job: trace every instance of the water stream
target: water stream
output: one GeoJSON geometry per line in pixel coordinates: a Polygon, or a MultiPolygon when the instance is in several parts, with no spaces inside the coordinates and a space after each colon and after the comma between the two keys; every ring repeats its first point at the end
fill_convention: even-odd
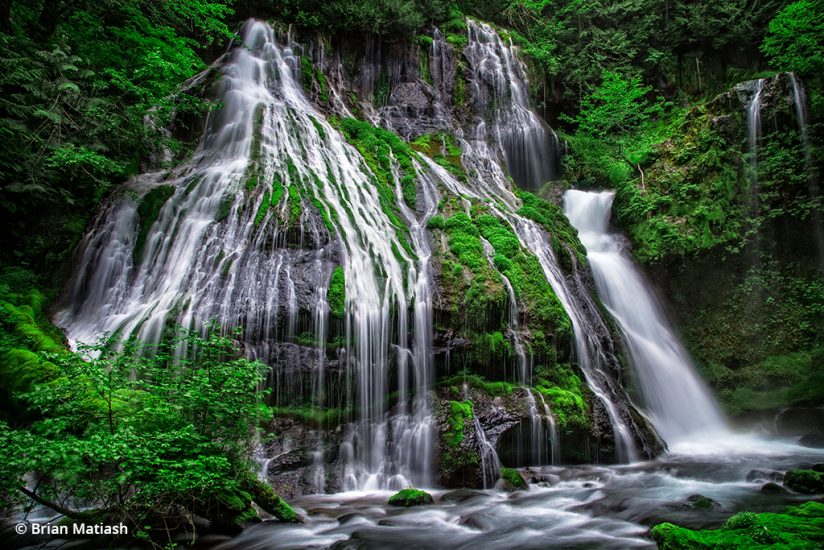
{"type": "Polygon", "coordinates": [[[640,387],[645,409],[660,435],[669,443],[698,437],[702,432],[716,437],[725,435],[726,427],[722,415],[709,390],[695,371],[685,350],[668,321],[649,284],[634,263],[619,236],[609,231],[612,204],[615,195],[613,191],[589,192],[570,190],[564,194],[564,208],[566,215],[579,232],[579,237],[586,248],[599,296],[619,325],[627,344],[635,379],[640,387]]]}

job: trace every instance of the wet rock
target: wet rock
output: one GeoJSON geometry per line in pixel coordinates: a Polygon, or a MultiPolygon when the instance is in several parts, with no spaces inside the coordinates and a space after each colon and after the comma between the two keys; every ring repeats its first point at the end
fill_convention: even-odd
{"type": "Polygon", "coordinates": [[[689,496],[683,506],[695,510],[717,510],[721,508],[721,505],[717,502],[703,495],[697,494],[689,496]]]}
{"type": "Polygon", "coordinates": [[[784,486],[798,493],[809,494],[824,493],[824,473],[812,470],[793,470],[786,473],[784,481],[784,486]]]}
{"type": "Polygon", "coordinates": [[[778,484],[773,482],[768,482],[762,486],[760,490],[762,493],[773,494],[780,494],[789,492],[785,488],[778,484]]]}
{"type": "Polygon", "coordinates": [[[485,525],[477,516],[471,515],[460,519],[459,524],[461,526],[482,531],[485,529],[485,525]]]}
{"type": "Polygon", "coordinates": [[[749,482],[770,481],[771,482],[782,482],[784,478],[783,474],[779,472],[773,471],[752,470],[747,473],[746,480],[749,482]]]}
{"type": "Polygon", "coordinates": [[[799,439],[798,444],[804,446],[814,448],[824,448],[824,433],[820,432],[813,433],[809,433],[804,435],[799,439]]]}
{"type": "Polygon", "coordinates": [[[477,491],[465,488],[461,488],[446,493],[441,496],[440,500],[444,502],[457,503],[462,503],[472,499],[479,495],[477,491]]]}
{"type": "Polygon", "coordinates": [[[777,433],[783,435],[795,435],[799,436],[811,433],[824,433],[824,417],[822,409],[818,408],[787,408],[779,412],[774,419],[775,428],[777,433]]]}

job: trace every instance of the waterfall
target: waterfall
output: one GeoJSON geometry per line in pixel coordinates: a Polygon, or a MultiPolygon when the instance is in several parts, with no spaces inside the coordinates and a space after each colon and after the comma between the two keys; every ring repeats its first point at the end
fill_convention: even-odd
{"type": "MultiPolygon", "coordinates": [[[[167,339],[177,324],[200,332],[213,319],[228,333],[241,326],[240,342],[248,356],[272,365],[273,404],[284,409],[307,407],[314,413],[339,407],[344,425],[338,430],[308,432],[309,478],[314,491],[390,489],[435,484],[431,461],[435,432],[430,393],[434,382],[432,301],[434,276],[428,220],[438,212],[442,193],[458,196],[469,213],[473,201],[485,201],[490,212],[512,227],[523,248],[533,255],[572,322],[575,361],[592,393],[599,430],[608,420],[614,435],[616,460],[623,462],[638,458],[636,443],[645,443],[623,389],[615,379],[620,366],[614,353],[608,329],[579,274],[563,272],[544,228],[518,213],[521,203],[498,159],[508,161],[509,173],[521,183],[538,185],[551,177],[552,131],[529,109],[525,72],[513,49],[488,26],[469,21],[466,78],[475,118],[469,129],[451,128],[460,145],[467,179],[459,179],[426,156],[413,157],[411,170],[389,154],[389,186],[381,187],[365,158],[309,99],[300,85],[301,47],[286,37],[280,42],[269,24],[249,20],[242,29],[242,40],[211,69],[222,74],[216,88],[221,107],[207,117],[205,135],[190,161],[169,171],[140,174],[104,205],[79,249],[79,263],[56,320],[74,343],[90,342],[107,333],[158,343],[167,339]],[[343,314],[331,311],[328,297],[334,273],[343,272],[343,314]],[[415,177],[416,205],[405,203],[402,179],[415,177]],[[519,176],[520,156],[536,162],[519,176]],[[330,438],[340,445],[337,453],[327,451],[330,438]],[[392,200],[397,209],[390,212],[385,201],[392,200]]],[[[517,351],[517,381],[524,386],[534,462],[559,461],[560,445],[555,419],[543,394],[531,390],[531,361],[513,287],[504,277],[510,300],[510,335],[517,351]]],[[[431,60],[441,96],[449,96],[454,71],[447,42],[436,36],[431,60]]],[[[315,56],[335,73],[332,112],[347,114],[341,64],[322,50],[315,56]]],[[[500,462],[477,417],[475,421],[486,483],[494,482],[500,462]]],[[[372,120],[399,121],[403,110],[390,105],[373,111],[372,120]]],[[[448,101],[433,111],[442,124],[450,124],[448,101]]]]}
{"type": "Polygon", "coordinates": [[[614,192],[586,192],[571,190],[564,195],[565,213],[578,231],[594,274],[598,294],[621,328],[647,412],[658,432],[668,443],[694,437],[703,432],[725,432],[725,422],[708,389],[695,372],[686,351],[675,334],[645,279],[624,249],[620,240],[608,232],[608,228],[614,192]]]}
{"type": "Polygon", "coordinates": [[[761,132],[761,114],[762,94],[765,82],[764,78],[751,81],[751,87],[749,90],[750,96],[746,106],[746,118],[748,134],[748,144],[751,190],[757,214],[758,195],[758,142],[761,132]]]}
{"type": "MultiPolygon", "coordinates": [[[[548,235],[535,222],[517,214],[521,202],[512,191],[508,178],[495,160],[496,154],[489,148],[489,137],[504,136],[509,129],[515,131],[536,124],[526,119],[538,118],[529,108],[523,69],[511,46],[505,45],[490,26],[469,20],[468,25],[468,45],[464,51],[471,72],[470,93],[479,119],[473,132],[461,141],[462,161],[471,177],[471,188],[458,181],[435,163],[429,161],[430,168],[440,175],[446,187],[458,196],[490,200],[501,207],[492,210],[508,222],[524,247],[536,256],[549,283],[570,318],[573,330],[576,361],[590,389],[604,408],[612,426],[616,445],[616,458],[621,462],[637,460],[639,456],[635,442],[639,432],[633,422],[623,391],[607,372],[618,363],[607,343],[609,331],[579,278],[575,276],[568,278],[563,272],[548,241],[548,235]],[[496,116],[489,125],[481,118],[487,104],[495,104],[496,113],[508,112],[514,117],[520,117],[518,124],[513,117],[496,116]]],[[[543,159],[552,152],[545,146],[536,152],[543,159]]]]}
{"type": "MultiPolygon", "coordinates": [[[[132,190],[111,202],[83,243],[82,263],[74,278],[66,308],[56,318],[73,341],[90,342],[107,332],[159,342],[170,325],[179,323],[197,329],[210,319],[217,319],[226,330],[242,325],[249,355],[268,361],[284,360],[290,365],[277,385],[278,395],[287,401],[303,388],[302,366],[315,373],[313,385],[322,395],[324,344],[311,356],[293,355],[298,329],[311,328],[316,339],[326,340],[327,310],[325,288],[334,265],[341,264],[345,275],[345,350],[340,356],[346,367],[348,402],[355,402],[358,412],[348,430],[349,453],[343,465],[345,489],[431,483],[428,462],[431,433],[425,388],[431,383],[431,319],[428,250],[421,228],[426,223],[407,210],[413,256],[403,245],[398,231],[383,208],[370,171],[362,157],[308,100],[297,79],[299,63],[291,47],[279,45],[270,25],[252,20],[243,27],[243,44],[233,49],[223,65],[219,91],[222,107],[209,119],[207,132],[191,163],[171,174],[145,174],[132,182],[132,190]],[[413,408],[400,413],[414,417],[412,423],[391,418],[386,403],[391,366],[400,355],[410,355],[415,383],[413,408]],[[150,227],[141,228],[140,205],[154,188],[172,190],[150,227]],[[314,322],[304,323],[300,311],[314,312],[314,322]],[[414,327],[408,327],[407,310],[415,307],[414,327]],[[328,231],[321,216],[335,220],[328,231]],[[145,245],[139,253],[135,245],[144,237],[145,245]]],[[[424,191],[425,210],[431,215],[437,200],[430,184],[424,191]]]]}
{"type": "Polygon", "coordinates": [[[529,108],[528,93],[528,83],[524,66],[517,58],[513,46],[505,43],[493,28],[488,25],[468,20],[468,45],[463,52],[468,60],[472,74],[472,96],[475,110],[480,113],[493,112],[495,139],[505,159],[508,173],[518,185],[527,189],[537,189],[557,176],[557,168],[560,162],[560,150],[557,135],[529,108]]]}

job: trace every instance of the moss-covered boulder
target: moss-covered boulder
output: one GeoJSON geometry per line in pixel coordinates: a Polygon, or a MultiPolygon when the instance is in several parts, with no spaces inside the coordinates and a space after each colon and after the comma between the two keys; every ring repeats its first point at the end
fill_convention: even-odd
{"type": "Polygon", "coordinates": [[[812,470],[791,470],[785,475],[784,484],[787,488],[797,492],[807,494],[824,493],[824,473],[812,470]]]}
{"type": "Polygon", "coordinates": [[[765,513],[757,514],[745,512],[734,515],[720,529],[696,530],[687,529],[670,523],[659,524],[651,530],[651,536],[658,544],[660,550],[695,550],[717,548],[820,548],[824,542],[824,503],[809,502],[798,506],[789,508],[782,513],[765,513]]]}
{"type": "Polygon", "coordinates": [[[503,489],[507,491],[524,490],[528,488],[528,485],[517,469],[504,467],[499,470],[500,479],[503,483],[503,489]]]}
{"type": "Polygon", "coordinates": [[[429,504],[433,504],[433,497],[428,493],[422,490],[412,488],[408,488],[400,491],[390,497],[388,501],[388,505],[408,507],[429,504]]]}

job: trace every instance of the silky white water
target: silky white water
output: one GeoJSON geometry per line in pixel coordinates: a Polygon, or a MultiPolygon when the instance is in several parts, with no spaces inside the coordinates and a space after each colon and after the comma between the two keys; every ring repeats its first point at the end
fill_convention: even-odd
{"type": "Polygon", "coordinates": [[[629,255],[618,236],[608,231],[614,192],[587,192],[571,190],[564,194],[564,210],[571,223],[579,232],[579,238],[586,248],[599,296],[619,325],[626,342],[635,376],[643,397],[644,407],[660,435],[669,443],[698,437],[702,433],[717,434],[726,430],[724,419],[709,390],[696,373],[685,350],[673,330],[648,283],[629,255]]]}

